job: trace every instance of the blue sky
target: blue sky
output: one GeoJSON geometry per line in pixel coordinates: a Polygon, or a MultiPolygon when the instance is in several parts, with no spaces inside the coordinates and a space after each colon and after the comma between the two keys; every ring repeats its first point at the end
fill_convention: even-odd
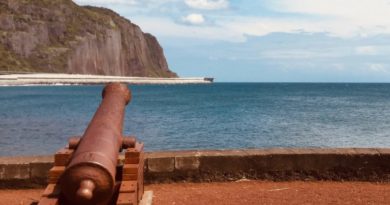
{"type": "Polygon", "coordinates": [[[143,31],[151,33],[156,36],[164,49],[170,69],[176,72],[182,77],[205,76],[213,76],[220,82],[390,82],[390,0],[229,0],[75,0],[77,4],[108,7],[140,26],[143,31]]]}

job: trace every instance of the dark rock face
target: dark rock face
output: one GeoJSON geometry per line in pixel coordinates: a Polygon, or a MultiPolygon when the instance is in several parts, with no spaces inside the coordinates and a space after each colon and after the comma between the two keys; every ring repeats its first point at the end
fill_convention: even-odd
{"type": "Polygon", "coordinates": [[[104,8],[88,7],[81,7],[69,0],[0,0],[0,71],[17,71],[63,73],[94,74],[124,76],[176,77],[177,75],[169,70],[163,51],[156,38],[149,34],[143,33],[139,27],[112,11],[104,8]]]}

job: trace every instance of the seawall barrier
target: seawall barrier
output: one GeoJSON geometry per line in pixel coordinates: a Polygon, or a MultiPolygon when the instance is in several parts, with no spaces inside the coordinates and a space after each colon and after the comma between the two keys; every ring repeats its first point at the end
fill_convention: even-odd
{"type": "MultiPolygon", "coordinates": [[[[390,182],[390,148],[343,148],[315,149],[307,148],[301,149],[281,148],[265,149],[223,150],[176,151],[150,152],[145,154],[145,183],[199,182],[233,181],[237,180],[254,179],[279,181],[296,180],[318,180],[353,181],[390,182]]],[[[46,183],[47,174],[53,163],[53,156],[33,156],[31,157],[0,157],[0,188],[28,188],[43,187],[46,183]]]]}
{"type": "Polygon", "coordinates": [[[70,74],[56,73],[57,74],[49,73],[21,74],[15,74],[3,75],[2,76],[0,72],[0,86],[9,86],[32,85],[84,85],[103,84],[115,82],[119,83],[134,84],[206,84],[213,83],[214,79],[210,77],[196,77],[174,78],[143,77],[110,76],[96,75],[70,74]]]}

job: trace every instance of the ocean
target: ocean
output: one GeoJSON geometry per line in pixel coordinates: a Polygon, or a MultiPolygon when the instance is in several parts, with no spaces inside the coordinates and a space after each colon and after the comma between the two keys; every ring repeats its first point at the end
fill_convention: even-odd
{"type": "MultiPolygon", "coordinates": [[[[145,144],[146,150],[179,150],[290,147],[390,147],[390,84],[324,83],[216,83],[203,85],[130,85],[133,95],[132,101],[127,108],[124,129],[125,135],[134,135],[145,144]]],[[[102,86],[23,86],[21,87],[0,87],[0,156],[21,155],[44,155],[51,154],[66,145],[68,137],[82,134],[100,103],[102,86]]]]}

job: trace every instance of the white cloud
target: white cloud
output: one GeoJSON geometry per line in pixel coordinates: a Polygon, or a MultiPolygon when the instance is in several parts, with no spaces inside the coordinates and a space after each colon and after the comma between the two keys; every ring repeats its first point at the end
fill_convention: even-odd
{"type": "Polygon", "coordinates": [[[207,25],[205,26],[194,26],[186,25],[175,23],[172,19],[168,18],[149,17],[135,16],[130,19],[142,28],[143,31],[151,33],[158,36],[178,37],[202,39],[214,40],[235,41],[244,41],[245,39],[240,33],[232,32],[227,32],[226,29],[220,27],[207,25]]]}
{"type": "Polygon", "coordinates": [[[374,46],[360,46],[355,48],[356,54],[361,55],[376,55],[377,53],[377,48],[374,46]]]}
{"type": "Polygon", "coordinates": [[[390,33],[390,4],[389,0],[314,0],[269,0],[269,6],[276,11],[286,13],[295,13],[309,15],[309,16],[298,18],[297,16],[298,23],[294,22],[290,22],[290,25],[299,28],[303,31],[312,32],[325,32],[331,35],[341,37],[352,37],[359,36],[364,37],[384,33],[390,33]],[[315,20],[310,20],[310,15],[316,17],[315,20]]]}
{"type": "Polygon", "coordinates": [[[389,71],[385,66],[385,65],[378,63],[370,63],[372,64],[368,64],[367,66],[370,72],[371,71],[383,73],[387,73],[388,75],[389,71]]]}
{"type": "MultiPolygon", "coordinates": [[[[323,33],[333,37],[346,38],[365,37],[369,37],[381,34],[390,34],[390,4],[389,0],[342,0],[344,1],[336,0],[269,0],[267,5],[270,9],[280,13],[284,13],[284,15],[275,15],[271,17],[263,16],[242,16],[238,15],[220,16],[214,16],[213,22],[215,23],[215,27],[208,27],[210,32],[224,30],[226,34],[228,33],[239,38],[230,39],[230,41],[241,41],[245,40],[247,35],[258,36],[263,36],[278,32],[285,33],[323,33]],[[294,15],[298,13],[304,15],[294,15]]],[[[210,4],[211,1],[197,0],[186,0],[187,4],[197,8],[217,8],[216,4],[227,6],[227,1],[214,1],[215,4],[210,4]]],[[[367,52],[374,52],[366,49],[369,48],[359,48],[358,53],[367,52]]],[[[222,34],[220,39],[226,39],[222,34]]],[[[206,37],[199,36],[199,38],[210,38],[206,37]]],[[[217,37],[217,34],[212,35],[217,37]]]]}
{"type": "MultiPolygon", "coordinates": [[[[286,33],[323,33],[333,37],[346,38],[365,37],[369,37],[381,34],[390,34],[390,0],[384,0],[324,0],[269,0],[267,5],[270,9],[280,13],[284,13],[284,15],[274,15],[273,17],[261,16],[241,16],[237,15],[223,16],[215,16],[213,20],[214,24],[228,33],[233,33],[241,39],[245,39],[247,35],[262,36],[277,32],[286,33]]],[[[237,39],[230,39],[236,42],[237,39]]],[[[202,1],[192,1],[195,2],[204,2],[202,1]]]]}
{"type": "Polygon", "coordinates": [[[202,14],[198,14],[195,13],[191,14],[190,14],[182,18],[183,22],[185,22],[190,24],[199,25],[204,23],[205,21],[205,20],[202,14]]]}
{"type": "Polygon", "coordinates": [[[199,9],[212,10],[223,9],[228,7],[229,6],[229,2],[226,0],[185,0],[185,2],[189,7],[199,9]]]}
{"type": "Polygon", "coordinates": [[[336,58],[344,56],[345,54],[336,53],[336,52],[323,51],[319,51],[299,49],[285,49],[283,50],[274,50],[264,51],[260,53],[260,57],[262,58],[273,59],[298,59],[296,60],[303,59],[324,58],[336,58]]]}
{"type": "Polygon", "coordinates": [[[325,33],[330,36],[342,38],[367,37],[382,34],[390,34],[390,22],[387,24],[377,25],[372,21],[372,25],[368,24],[366,25],[341,19],[330,19],[314,20],[314,19],[291,17],[275,18],[253,17],[235,17],[231,19],[221,19],[217,22],[230,30],[240,32],[244,35],[262,36],[277,32],[290,33],[300,33],[304,32],[309,33],[325,33]]]}
{"type": "MultiPolygon", "coordinates": [[[[210,12],[207,17],[207,21],[212,21],[213,25],[204,26],[196,28],[189,26],[181,25],[173,20],[179,16],[184,16],[181,10],[176,10],[175,15],[163,17],[154,13],[144,16],[149,11],[156,11],[156,5],[167,5],[161,9],[169,9],[178,8],[179,0],[76,0],[77,3],[114,7],[120,10],[125,5],[133,5],[125,8],[132,11],[135,9],[148,10],[145,12],[141,12],[143,22],[138,21],[133,13],[122,14],[145,29],[157,35],[161,33],[170,36],[177,36],[182,33],[186,37],[191,36],[195,38],[225,40],[236,42],[245,41],[248,35],[257,36],[263,36],[278,32],[285,33],[322,33],[334,37],[344,38],[369,37],[381,34],[390,34],[390,0],[264,0],[265,7],[273,12],[272,16],[260,13],[252,13],[252,16],[238,14],[233,11],[228,13],[216,13],[217,11],[210,12]],[[161,28],[160,24],[164,24],[168,26],[163,29],[149,28],[149,25],[157,26],[157,28],[161,28]]],[[[229,8],[229,0],[184,0],[184,3],[191,8],[212,10],[229,8]]],[[[189,24],[197,25],[204,24],[206,20],[204,16],[200,14],[191,14],[180,19],[189,24]]],[[[373,55],[374,51],[369,48],[356,48],[355,54],[364,55],[373,55]]],[[[378,49],[377,54],[382,53],[378,49]]]]}
{"type": "Polygon", "coordinates": [[[272,8],[278,11],[298,13],[306,14],[319,15],[327,17],[335,17],[338,19],[346,19],[364,24],[374,24],[389,23],[389,19],[385,18],[390,16],[390,4],[389,0],[272,0],[270,4],[272,8]]]}

